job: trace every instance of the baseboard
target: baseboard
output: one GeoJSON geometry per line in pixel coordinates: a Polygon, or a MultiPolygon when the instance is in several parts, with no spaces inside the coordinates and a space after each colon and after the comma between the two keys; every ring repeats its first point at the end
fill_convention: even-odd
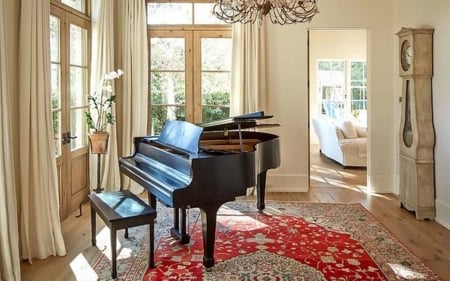
{"type": "Polygon", "coordinates": [[[442,200],[437,199],[435,203],[436,205],[436,216],[435,221],[437,222],[446,228],[450,230],[450,205],[445,202],[441,201],[442,200]]]}

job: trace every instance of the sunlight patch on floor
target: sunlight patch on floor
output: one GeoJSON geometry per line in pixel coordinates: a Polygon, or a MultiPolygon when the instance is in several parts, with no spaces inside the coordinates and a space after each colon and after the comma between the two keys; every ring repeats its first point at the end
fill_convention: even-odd
{"type": "Polygon", "coordinates": [[[311,179],[311,180],[316,181],[322,183],[327,183],[323,177],[317,176],[313,176],[312,174],[311,179]]]}
{"type": "Polygon", "coordinates": [[[376,193],[372,191],[372,190],[365,187],[364,191],[365,193],[370,195],[374,197],[377,197],[385,199],[389,201],[395,200],[395,199],[386,195],[382,193],[376,193]]]}
{"type": "Polygon", "coordinates": [[[327,178],[325,178],[326,182],[331,185],[338,187],[355,191],[360,192],[362,192],[360,188],[356,185],[348,184],[344,181],[340,180],[333,179],[327,178]]]}
{"type": "Polygon", "coordinates": [[[418,272],[417,272],[406,266],[400,264],[396,264],[388,263],[388,264],[395,273],[395,274],[401,278],[408,280],[426,280],[426,275],[422,273],[418,272]]]}
{"type": "Polygon", "coordinates": [[[84,256],[80,253],[70,264],[71,269],[74,274],[77,281],[89,281],[98,280],[98,276],[84,256]]]}
{"type": "MultiPolygon", "coordinates": [[[[108,227],[103,227],[96,237],[96,245],[98,249],[102,252],[104,256],[111,260],[110,235],[110,231],[108,227]]],[[[116,249],[120,249],[122,246],[119,240],[117,238],[116,240],[116,249]]],[[[118,254],[118,258],[119,260],[119,256],[118,254]]]]}

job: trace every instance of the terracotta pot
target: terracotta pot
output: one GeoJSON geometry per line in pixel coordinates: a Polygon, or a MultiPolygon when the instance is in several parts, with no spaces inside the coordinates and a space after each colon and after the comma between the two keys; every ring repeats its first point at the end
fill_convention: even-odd
{"type": "Polygon", "coordinates": [[[92,154],[106,154],[108,146],[109,134],[108,132],[99,132],[95,133],[90,133],[88,137],[89,137],[89,142],[92,154]]]}

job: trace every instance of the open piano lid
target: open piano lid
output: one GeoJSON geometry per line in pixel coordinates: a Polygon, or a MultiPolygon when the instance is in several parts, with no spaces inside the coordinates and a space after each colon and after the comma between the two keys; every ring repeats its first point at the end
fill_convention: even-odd
{"type": "Polygon", "coordinates": [[[197,125],[204,129],[204,131],[219,131],[234,130],[250,128],[261,127],[272,127],[279,126],[279,124],[258,124],[256,120],[268,119],[274,117],[271,115],[265,115],[263,111],[259,111],[251,113],[237,116],[226,119],[204,123],[197,125]]]}

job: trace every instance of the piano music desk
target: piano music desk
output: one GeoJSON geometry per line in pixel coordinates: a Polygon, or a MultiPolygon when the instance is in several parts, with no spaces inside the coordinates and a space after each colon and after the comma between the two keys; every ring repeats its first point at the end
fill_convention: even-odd
{"type": "Polygon", "coordinates": [[[156,212],[154,209],[128,190],[122,190],[124,191],[90,194],[88,197],[91,203],[91,225],[92,245],[96,246],[96,213],[100,216],[106,225],[110,228],[110,232],[112,259],[112,269],[111,274],[112,278],[117,278],[116,261],[116,231],[120,229],[125,229],[125,238],[128,238],[128,228],[148,224],[149,228],[150,249],[149,252],[149,267],[154,267],[154,220],[156,216],[156,212]]]}

